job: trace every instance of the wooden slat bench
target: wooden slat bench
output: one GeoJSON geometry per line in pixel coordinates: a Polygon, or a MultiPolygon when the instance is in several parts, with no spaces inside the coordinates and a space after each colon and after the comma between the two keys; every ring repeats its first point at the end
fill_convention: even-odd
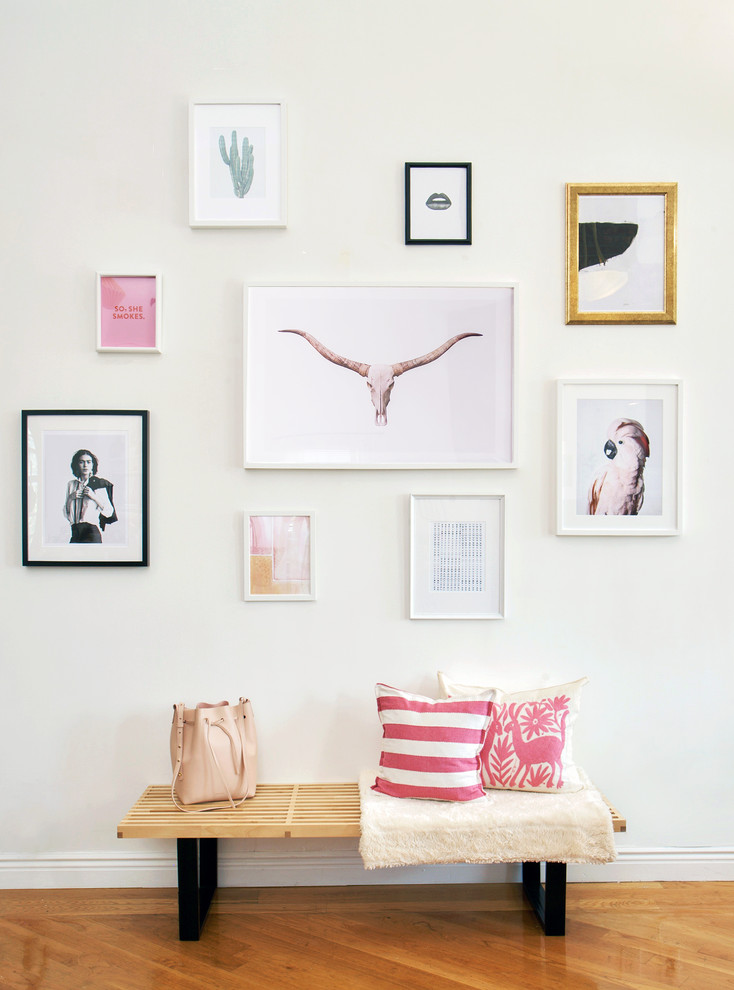
{"type": "MultiPolygon", "coordinates": [[[[119,838],[175,838],[177,843],[179,923],[179,939],[198,940],[217,885],[217,839],[222,838],[301,838],[360,837],[360,806],[359,785],[355,782],[330,784],[258,784],[256,796],[235,809],[226,805],[219,809],[193,814],[179,811],[173,804],[168,786],[149,786],[119,824],[117,834],[119,838]]],[[[541,863],[522,862],[522,881],[525,892],[547,935],[564,935],[565,929],[566,863],[546,863],[545,885],[541,883],[541,863]]],[[[615,833],[626,831],[626,821],[609,805],[615,833]]]]}

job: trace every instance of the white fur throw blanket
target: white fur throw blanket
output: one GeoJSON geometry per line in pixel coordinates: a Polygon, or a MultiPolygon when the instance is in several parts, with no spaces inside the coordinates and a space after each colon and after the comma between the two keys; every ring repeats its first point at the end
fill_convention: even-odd
{"type": "Polygon", "coordinates": [[[365,771],[360,778],[361,812],[360,854],[367,869],[437,863],[517,863],[525,861],[580,863],[606,863],[616,859],[611,815],[600,793],[579,769],[584,789],[568,794],[488,790],[486,797],[467,802],[447,802],[389,797],[372,790],[376,772],[365,771]]]}

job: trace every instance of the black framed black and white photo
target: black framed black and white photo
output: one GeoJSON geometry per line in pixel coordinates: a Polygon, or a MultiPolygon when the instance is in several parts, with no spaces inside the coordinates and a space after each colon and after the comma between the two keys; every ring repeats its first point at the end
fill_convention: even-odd
{"type": "Polygon", "coordinates": [[[405,245],[432,244],[445,244],[470,245],[472,241],[471,221],[472,163],[422,163],[413,162],[405,164],[405,245]]]}
{"type": "Polygon", "coordinates": [[[22,519],[23,565],[148,566],[148,412],[139,410],[23,410],[22,415],[22,519]]]}

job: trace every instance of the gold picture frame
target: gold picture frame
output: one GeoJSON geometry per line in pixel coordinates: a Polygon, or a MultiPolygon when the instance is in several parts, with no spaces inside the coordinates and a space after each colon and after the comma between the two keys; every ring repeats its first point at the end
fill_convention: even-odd
{"type": "Polygon", "coordinates": [[[674,324],[676,320],[676,253],[677,183],[567,183],[566,188],[566,324],[674,324]]]}

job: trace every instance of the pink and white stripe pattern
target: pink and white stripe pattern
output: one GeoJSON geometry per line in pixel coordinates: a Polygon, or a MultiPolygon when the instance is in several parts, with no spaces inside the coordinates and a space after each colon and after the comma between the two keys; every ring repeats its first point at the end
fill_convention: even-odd
{"type": "Polygon", "coordinates": [[[466,801],[484,797],[480,774],[480,755],[491,716],[494,690],[473,697],[436,700],[402,691],[378,682],[376,689],[378,712],[383,728],[383,740],[379,771],[373,789],[390,796],[453,801],[466,801]]]}

